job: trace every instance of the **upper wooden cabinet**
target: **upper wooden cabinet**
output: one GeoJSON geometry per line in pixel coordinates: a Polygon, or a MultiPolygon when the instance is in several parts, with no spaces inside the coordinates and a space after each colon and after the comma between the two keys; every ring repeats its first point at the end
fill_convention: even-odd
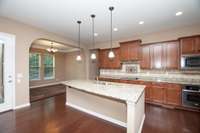
{"type": "Polygon", "coordinates": [[[179,67],[180,60],[179,47],[179,42],[177,41],[171,41],[164,44],[164,57],[165,55],[164,59],[165,57],[164,62],[165,62],[164,64],[166,69],[178,69],[179,67]]]}
{"type": "Polygon", "coordinates": [[[141,55],[140,68],[143,69],[150,69],[151,67],[151,62],[150,53],[150,49],[151,45],[144,45],[140,47],[142,48],[141,49],[140,52],[141,50],[141,55]]]}
{"type": "Polygon", "coordinates": [[[103,49],[99,50],[99,68],[108,69],[120,69],[121,67],[121,63],[119,57],[120,53],[120,49],[118,48],[113,48],[113,51],[115,55],[115,58],[111,59],[108,58],[108,54],[110,50],[111,49],[103,49]]]}
{"type": "Polygon", "coordinates": [[[198,36],[194,36],[190,37],[180,38],[180,44],[181,50],[181,54],[199,54],[200,52],[200,35],[198,36]]]}
{"type": "Polygon", "coordinates": [[[151,54],[151,68],[154,69],[163,69],[165,67],[164,64],[164,59],[165,61],[164,56],[164,48],[162,44],[156,44],[152,45],[150,50],[151,54]]]}
{"type": "Polygon", "coordinates": [[[120,45],[120,60],[123,61],[130,61],[139,60],[139,52],[140,48],[141,40],[133,40],[135,41],[121,42],[120,45]]]}
{"type": "Polygon", "coordinates": [[[180,56],[179,55],[179,42],[177,41],[171,41],[167,42],[157,43],[149,45],[145,45],[141,46],[141,58],[140,65],[141,69],[178,69],[179,67],[180,56]]]}

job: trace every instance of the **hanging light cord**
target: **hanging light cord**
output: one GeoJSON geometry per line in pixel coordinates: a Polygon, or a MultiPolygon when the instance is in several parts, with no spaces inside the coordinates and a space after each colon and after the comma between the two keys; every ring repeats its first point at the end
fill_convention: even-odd
{"type": "Polygon", "coordinates": [[[94,35],[94,19],[95,15],[92,15],[92,26],[93,38],[93,50],[95,48],[95,44],[94,35]]]}
{"type": "Polygon", "coordinates": [[[111,50],[112,52],[112,42],[113,44],[112,39],[113,39],[112,30],[112,12],[114,9],[114,7],[109,7],[110,12],[111,10],[111,14],[110,18],[111,16],[110,27],[111,25],[110,32],[110,40],[111,50]]]}
{"type": "Polygon", "coordinates": [[[78,25],[79,23],[78,32],[78,41],[79,51],[79,55],[81,50],[80,43],[80,27],[81,21],[77,21],[78,25]]]}

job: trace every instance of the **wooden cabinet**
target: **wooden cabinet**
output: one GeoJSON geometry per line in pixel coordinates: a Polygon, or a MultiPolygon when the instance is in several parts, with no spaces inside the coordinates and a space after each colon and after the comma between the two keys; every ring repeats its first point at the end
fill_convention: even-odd
{"type": "Polygon", "coordinates": [[[158,103],[164,103],[164,94],[165,96],[164,86],[160,84],[156,83],[152,83],[151,90],[150,94],[153,102],[158,103]]]}
{"type": "Polygon", "coordinates": [[[200,53],[199,46],[200,48],[199,44],[200,42],[199,38],[200,40],[200,35],[198,36],[194,36],[182,38],[180,38],[181,53],[182,54],[198,54],[200,53]]]}
{"type": "Polygon", "coordinates": [[[110,50],[111,49],[105,49],[99,50],[99,68],[108,69],[120,69],[121,67],[121,63],[119,58],[120,52],[119,48],[113,48],[113,51],[115,55],[115,58],[111,59],[108,58],[108,54],[110,50]]]}
{"type": "Polygon", "coordinates": [[[141,53],[140,68],[143,69],[150,69],[151,67],[151,62],[150,53],[150,49],[151,45],[143,45],[145,46],[141,46],[141,51],[140,49],[141,53]]]}
{"type": "Polygon", "coordinates": [[[200,52],[200,36],[196,38],[196,49],[199,54],[200,52]]]}
{"type": "Polygon", "coordinates": [[[179,105],[177,106],[181,105],[181,86],[179,85],[174,84],[170,84],[165,90],[165,102],[166,104],[175,105],[179,105]]]}
{"type": "Polygon", "coordinates": [[[123,61],[130,61],[139,60],[139,52],[140,48],[141,40],[133,40],[135,41],[121,42],[120,45],[120,60],[123,61]]]}
{"type": "Polygon", "coordinates": [[[182,100],[181,93],[181,86],[177,84],[168,83],[150,82],[138,80],[129,80],[115,79],[103,78],[99,78],[99,80],[105,81],[116,82],[132,84],[136,84],[145,85],[145,100],[146,102],[155,104],[173,106],[181,106],[181,98],[182,100]]]}
{"type": "Polygon", "coordinates": [[[195,49],[195,38],[184,38],[180,40],[181,48],[181,53],[184,54],[190,54],[194,53],[195,49]]]}
{"type": "Polygon", "coordinates": [[[179,49],[179,42],[177,41],[168,41],[170,42],[157,43],[149,45],[145,45],[141,46],[141,58],[140,65],[141,69],[178,69],[179,67],[180,58],[179,49]]]}
{"type": "Polygon", "coordinates": [[[164,57],[163,46],[162,44],[154,44],[153,46],[152,44],[150,51],[151,49],[151,68],[154,69],[160,69],[164,68],[164,63],[163,65],[164,61],[164,57]]]}
{"type": "Polygon", "coordinates": [[[169,42],[165,44],[164,45],[164,50],[165,62],[164,64],[166,69],[178,69],[179,67],[180,60],[179,47],[179,42],[177,41],[173,41],[169,42]]]}

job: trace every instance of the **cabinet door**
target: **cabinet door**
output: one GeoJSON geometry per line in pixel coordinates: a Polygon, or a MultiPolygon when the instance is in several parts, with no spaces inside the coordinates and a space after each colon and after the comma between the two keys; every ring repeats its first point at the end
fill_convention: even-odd
{"type": "Polygon", "coordinates": [[[180,40],[181,46],[181,53],[184,54],[193,54],[195,51],[195,38],[193,37],[189,38],[184,38],[180,40]]]}
{"type": "Polygon", "coordinates": [[[163,64],[164,60],[163,62],[164,59],[163,46],[162,44],[154,44],[156,45],[152,45],[151,48],[151,60],[152,58],[151,63],[151,67],[154,69],[162,69],[163,68],[163,64]]]}
{"type": "Polygon", "coordinates": [[[139,60],[139,54],[140,46],[139,41],[135,41],[137,42],[130,43],[128,47],[129,52],[128,50],[129,54],[129,61],[135,60],[139,60]]]}
{"type": "Polygon", "coordinates": [[[177,85],[170,85],[169,87],[165,89],[166,93],[165,91],[165,102],[166,104],[175,105],[181,105],[181,86],[177,85]]]}
{"type": "Polygon", "coordinates": [[[179,45],[178,41],[174,41],[172,42],[166,42],[168,43],[164,44],[165,46],[165,55],[166,53],[165,58],[166,62],[165,63],[167,69],[178,69],[179,67],[180,58],[179,53],[179,45]]]}
{"type": "Polygon", "coordinates": [[[165,92],[164,94],[164,88],[162,87],[156,86],[152,86],[151,89],[151,95],[153,102],[159,103],[163,103],[164,101],[164,96],[165,92]]]}
{"type": "Polygon", "coordinates": [[[99,68],[103,68],[104,66],[104,52],[105,51],[101,50],[99,52],[99,68]]]}
{"type": "Polygon", "coordinates": [[[151,90],[152,87],[150,83],[149,83],[144,84],[146,85],[145,90],[145,101],[150,102],[153,100],[152,93],[152,88],[151,90]]]}
{"type": "Polygon", "coordinates": [[[196,52],[199,53],[200,53],[200,36],[198,37],[196,37],[196,43],[195,41],[196,47],[196,52]]]}
{"type": "Polygon", "coordinates": [[[120,44],[120,60],[123,61],[128,61],[129,59],[129,55],[128,44],[120,44]]]}
{"type": "Polygon", "coordinates": [[[151,68],[151,64],[150,51],[150,45],[145,45],[147,46],[142,46],[141,49],[141,58],[140,65],[141,69],[150,69],[151,68]]]}

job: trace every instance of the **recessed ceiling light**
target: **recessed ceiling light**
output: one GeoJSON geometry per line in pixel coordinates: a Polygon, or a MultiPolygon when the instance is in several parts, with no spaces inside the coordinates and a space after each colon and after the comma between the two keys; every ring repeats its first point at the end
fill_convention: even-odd
{"type": "Polygon", "coordinates": [[[98,33],[94,33],[94,36],[98,36],[98,33]]]}
{"type": "Polygon", "coordinates": [[[139,23],[140,25],[144,24],[144,21],[140,21],[139,23]]]}
{"type": "Polygon", "coordinates": [[[118,28],[113,28],[113,31],[118,31],[118,28]]]}
{"type": "Polygon", "coordinates": [[[182,15],[184,13],[180,11],[178,13],[177,11],[175,15],[178,16],[182,15]]]}

